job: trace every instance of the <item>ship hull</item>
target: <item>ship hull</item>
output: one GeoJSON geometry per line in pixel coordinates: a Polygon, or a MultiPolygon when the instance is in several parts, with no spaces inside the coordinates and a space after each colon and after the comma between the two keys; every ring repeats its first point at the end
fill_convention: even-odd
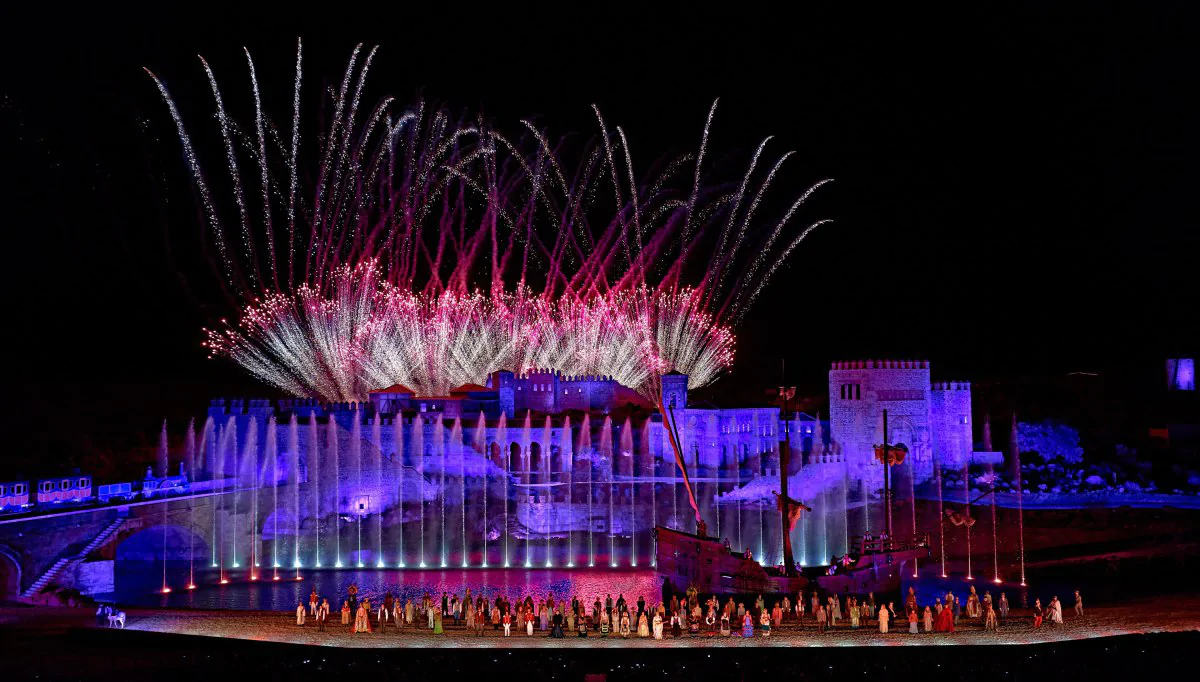
{"type": "Polygon", "coordinates": [[[707,538],[662,527],[656,527],[656,568],[659,576],[678,591],[693,587],[703,594],[793,594],[805,588],[809,581],[803,576],[787,577],[770,574],[757,562],[734,553],[714,538],[707,538]]]}

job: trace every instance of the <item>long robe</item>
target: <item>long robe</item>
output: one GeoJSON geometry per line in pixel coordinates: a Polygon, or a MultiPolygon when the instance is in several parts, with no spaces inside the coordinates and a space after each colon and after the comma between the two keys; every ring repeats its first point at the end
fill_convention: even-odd
{"type": "Polygon", "coordinates": [[[752,638],[754,633],[753,621],[749,613],[746,613],[743,618],[742,635],[745,638],[752,638]]]}
{"type": "Polygon", "coordinates": [[[935,629],[938,632],[951,633],[955,631],[953,613],[951,608],[943,608],[938,614],[935,629]]]}
{"type": "Polygon", "coordinates": [[[638,622],[637,633],[638,637],[644,638],[649,636],[648,620],[645,612],[643,611],[638,618],[638,622]]]}
{"type": "Polygon", "coordinates": [[[440,608],[433,608],[431,612],[434,625],[433,628],[433,634],[443,634],[443,615],[440,608]]]}
{"type": "Polygon", "coordinates": [[[656,613],[653,620],[653,634],[655,640],[663,640],[663,621],[662,616],[656,613]]]}
{"type": "Polygon", "coordinates": [[[927,606],[924,611],[923,617],[924,623],[924,631],[928,633],[932,631],[933,623],[933,617],[932,610],[927,606]]]}
{"type": "Polygon", "coordinates": [[[302,604],[297,607],[296,614],[296,624],[301,626],[305,625],[306,613],[305,607],[302,604]]]}
{"type": "Polygon", "coordinates": [[[356,612],[352,633],[367,633],[371,632],[368,614],[364,606],[360,604],[356,612]]]}
{"type": "Polygon", "coordinates": [[[881,634],[886,634],[889,630],[889,619],[890,615],[886,607],[881,607],[878,615],[879,623],[879,629],[881,634]]]}

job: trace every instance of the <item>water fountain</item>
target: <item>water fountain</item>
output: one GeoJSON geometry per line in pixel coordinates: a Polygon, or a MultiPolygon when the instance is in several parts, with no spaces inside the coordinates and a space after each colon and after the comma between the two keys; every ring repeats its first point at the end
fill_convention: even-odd
{"type": "MultiPolygon", "coordinates": [[[[312,495],[313,529],[314,533],[313,542],[314,564],[315,568],[322,568],[321,555],[321,547],[320,524],[322,518],[320,501],[321,487],[321,461],[319,453],[318,437],[319,431],[315,412],[310,415],[308,434],[308,470],[312,483],[312,495]]],[[[299,560],[296,567],[299,568],[299,560]]]]}
{"type": "Polygon", "coordinates": [[[393,418],[394,468],[396,473],[397,507],[398,522],[396,532],[398,539],[398,567],[402,569],[406,567],[404,547],[404,528],[405,524],[404,511],[404,494],[405,454],[403,435],[403,415],[398,414],[393,418]]]}
{"type": "MultiPolygon", "coordinates": [[[[273,415],[268,419],[264,450],[265,464],[271,468],[270,486],[272,492],[273,508],[276,512],[272,514],[273,523],[272,532],[272,573],[274,581],[279,579],[278,570],[279,566],[278,553],[279,540],[278,515],[278,455],[276,441],[277,435],[276,422],[273,415]]],[[[259,482],[255,487],[254,496],[257,504],[261,487],[261,476],[259,482]]],[[[257,511],[255,515],[257,524],[257,511]]]]}
{"type": "Polygon", "coordinates": [[[1022,587],[1026,586],[1025,559],[1023,517],[1023,488],[1016,413],[1012,417],[1012,424],[1010,440],[1010,450],[1012,454],[1012,460],[1014,475],[1014,480],[1017,492],[1019,541],[1018,552],[1020,567],[1020,583],[1022,587]]]}
{"type": "Polygon", "coordinates": [[[564,417],[561,439],[562,456],[563,466],[567,475],[567,503],[569,512],[567,533],[568,537],[567,568],[573,568],[575,564],[574,541],[574,529],[573,524],[575,512],[574,507],[574,452],[570,418],[569,415],[564,417]]]}
{"type": "Polygon", "coordinates": [[[377,413],[372,423],[371,438],[372,468],[374,472],[374,485],[375,501],[373,508],[376,519],[376,560],[375,564],[377,568],[385,568],[383,545],[383,529],[384,511],[386,504],[383,498],[383,480],[384,458],[381,434],[382,423],[381,416],[377,413]]]}
{"type": "Polygon", "coordinates": [[[417,504],[419,514],[418,557],[419,561],[418,566],[422,569],[426,567],[425,498],[425,463],[426,459],[424,441],[426,423],[423,417],[418,415],[412,421],[412,445],[411,456],[416,463],[417,471],[417,485],[418,489],[417,504]]]}
{"type": "MultiPolygon", "coordinates": [[[[461,419],[457,417],[453,421],[450,433],[449,449],[452,453],[451,459],[459,462],[460,476],[460,482],[465,483],[465,461],[462,442],[462,428],[461,419]]],[[[461,508],[461,524],[463,553],[461,557],[461,563],[466,567],[465,522],[465,504],[461,508]]],[[[449,495],[448,488],[443,484],[443,507],[449,495]]],[[[443,465],[443,481],[447,470],[443,465]]],[[[466,496],[464,488],[461,496],[466,496]]],[[[443,513],[443,523],[445,523],[445,517],[443,513]]],[[[442,535],[445,536],[445,528],[442,535]]],[[[443,565],[447,564],[444,559],[443,565]]]]}
{"type": "Polygon", "coordinates": [[[941,564],[941,575],[943,578],[947,577],[946,568],[945,535],[944,488],[943,477],[943,467],[941,462],[935,453],[933,463],[938,499],[939,539],[939,549],[941,564]]]}
{"type": "MultiPolygon", "coordinates": [[[[527,410],[521,429],[520,452],[520,479],[523,486],[522,490],[526,503],[530,518],[532,518],[531,499],[529,485],[530,481],[531,427],[531,410],[527,410]]],[[[526,568],[531,567],[530,545],[532,533],[532,529],[526,529],[525,536],[525,543],[524,564],[526,568]]]]}
{"type": "Polygon", "coordinates": [[[503,511],[503,530],[500,534],[504,537],[503,565],[506,569],[510,564],[509,545],[507,528],[509,523],[510,477],[510,455],[507,432],[507,419],[505,414],[501,413],[499,417],[496,432],[496,453],[503,461],[504,478],[503,511]]]}
{"type": "MultiPolygon", "coordinates": [[[[164,477],[169,474],[169,456],[167,423],[165,419],[162,425],[157,452],[157,461],[159,468],[158,477],[164,477]]],[[[163,534],[162,553],[162,593],[169,593],[170,589],[167,582],[167,548],[168,510],[169,504],[164,501],[162,505],[163,516],[162,525],[163,534]]]]}
{"type": "MultiPolygon", "coordinates": [[[[352,483],[361,485],[363,478],[362,455],[362,418],[356,407],[351,413],[350,457],[353,468],[354,477],[352,483]]],[[[362,508],[363,502],[359,499],[352,499],[350,503],[350,508],[354,514],[357,539],[355,557],[355,565],[358,569],[363,567],[362,528],[362,522],[365,512],[362,508]]]]}
{"type": "MultiPolygon", "coordinates": [[[[487,497],[488,489],[487,482],[490,474],[489,459],[487,455],[486,426],[485,414],[481,411],[474,431],[471,451],[478,459],[479,464],[483,467],[481,475],[475,477],[476,481],[482,485],[481,503],[482,509],[479,525],[481,532],[480,544],[482,548],[482,566],[487,567],[487,497]]],[[[462,533],[462,559],[463,567],[467,566],[469,562],[467,519],[467,472],[465,456],[463,462],[462,487],[463,526],[462,533]]]]}
{"type": "MultiPolygon", "coordinates": [[[[545,500],[552,499],[551,472],[552,449],[551,445],[552,427],[550,415],[546,415],[543,426],[541,460],[543,471],[542,489],[546,491],[545,500]]],[[[550,504],[542,505],[547,511],[542,514],[546,522],[545,568],[552,568],[551,535],[551,527],[549,511],[554,506],[550,504]]]]}
{"type": "MultiPolygon", "coordinates": [[[[190,420],[185,435],[185,458],[189,480],[194,483],[197,479],[196,468],[196,444],[194,420],[190,420]]],[[[194,541],[195,533],[189,532],[189,568],[188,589],[195,589],[194,563],[195,547],[194,541]]],[[[195,527],[195,497],[189,497],[188,504],[189,528],[195,527]]],[[[201,436],[200,450],[203,451],[211,423],[211,419],[205,422],[205,429],[201,436]]]]}
{"type": "Polygon", "coordinates": [[[616,528],[614,512],[614,490],[612,434],[612,422],[610,416],[605,415],[600,434],[598,458],[600,462],[608,473],[607,499],[608,505],[608,534],[610,539],[609,560],[611,568],[616,566],[615,553],[615,542],[616,528]]]}
{"type": "Polygon", "coordinates": [[[628,471],[622,473],[630,480],[629,510],[630,528],[630,565],[636,567],[637,563],[635,494],[632,488],[635,474],[634,465],[634,454],[633,431],[631,420],[628,415],[620,428],[621,432],[620,441],[620,450],[623,461],[628,461],[628,471]]]}
{"type": "Polygon", "coordinates": [[[332,508],[334,525],[333,532],[335,540],[335,568],[342,568],[341,531],[340,519],[342,511],[340,454],[338,440],[337,425],[335,419],[329,418],[326,429],[326,459],[333,470],[334,492],[331,508],[332,508]]]}
{"type": "Polygon", "coordinates": [[[444,435],[444,427],[442,415],[438,414],[434,421],[434,460],[439,462],[439,485],[438,494],[440,513],[440,568],[447,568],[446,543],[446,512],[445,508],[446,498],[446,445],[444,435]]]}
{"type": "Polygon", "coordinates": [[[239,536],[236,511],[240,511],[238,496],[243,491],[248,492],[252,497],[250,504],[252,513],[251,544],[247,555],[251,577],[255,578],[258,561],[257,551],[258,519],[258,469],[257,464],[258,426],[257,417],[251,416],[248,421],[244,445],[240,450],[237,468],[238,473],[235,482],[234,505],[235,509],[234,538],[234,568],[239,567],[237,544],[239,536]]]}
{"type": "Polygon", "coordinates": [[[593,526],[594,469],[594,454],[591,447],[590,415],[585,414],[580,429],[578,451],[587,465],[587,510],[588,542],[588,567],[594,566],[595,554],[594,549],[593,526]]]}
{"type": "MultiPolygon", "coordinates": [[[[964,463],[962,470],[963,490],[964,497],[963,501],[966,514],[970,515],[970,487],[969,468],[968,463],[964,463]]],[[[972,561],[971,532],[971,523],[963,524],[966,536],[967,580],[973,580],[972,561]]]]}
{"type": "MultiPolygon", "coordinates": [[[[300,552],[301,528],[300,485],[301,478],[299,463],[299,430],[297,414],[293,413],[289,421],[288,430],[288,442],[287,449],[289,457],[288,472],[288,485],[290,489],[292,499],[291,512],[294,524],[292,547],[292,565],[296,572],[296,576],[298,580],[301,566],[300,552]]],[[[310,459],[309,466],[313,463],[310,459]]]]}

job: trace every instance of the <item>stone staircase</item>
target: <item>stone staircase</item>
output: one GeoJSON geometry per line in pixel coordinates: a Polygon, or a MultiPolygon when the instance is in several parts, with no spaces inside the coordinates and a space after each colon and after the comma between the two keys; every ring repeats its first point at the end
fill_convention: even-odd
{"type": "Polygon", "coordinates": [[[68,556],[60,558],[43,574],[21,593],[22,597],[29,598],[35,596],[68,568],[78,562],[84,560],[87,556],[113,537],[128,520],[127,515],[123,513],[114,521],[107,526],[84,547],[68,556]]]}

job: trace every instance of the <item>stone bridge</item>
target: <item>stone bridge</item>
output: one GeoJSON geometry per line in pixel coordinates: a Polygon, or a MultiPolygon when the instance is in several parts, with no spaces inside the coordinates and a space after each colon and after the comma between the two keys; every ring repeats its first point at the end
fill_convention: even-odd
{"type": "MultiPolygon", "coordinates": [[[[33,596],[49,585],[77,589],[84,594],[105,594],[114,591],[116,561],[162,562],[164,554],[169,561],[186,561],[196,556],[198,567],[213,551],[214,506],[218,528],[223,528],[228,541],[231,528],[238,528],[240,545],[249,547],[252,541],[252,496],[243,492],[234,511],[231,492],[216,492],[153,500],[11,518],[0,517],[0,600],[33,596]]],[[[259,518],[267,518],[272,511],[270,495],[260,495],[259,518]]]]}

